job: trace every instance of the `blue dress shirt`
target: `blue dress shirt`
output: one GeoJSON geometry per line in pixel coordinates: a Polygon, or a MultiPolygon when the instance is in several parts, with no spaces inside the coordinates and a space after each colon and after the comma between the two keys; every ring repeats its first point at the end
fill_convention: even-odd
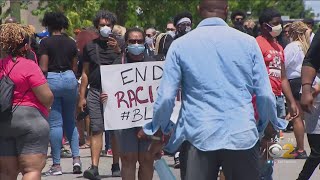
{"type": "Polygon", "coordinates": [[[255,145],[270,120],[276,129],[283,129],[288,125],[286,121],[277,118],[275,97],[272,91],[266,67],[259,46],[254,38],[235,29],[230,27],[221,18],[207,18],[200,23],[197,28],[180,38],[174,41],[169,49],[165,63],[163,75],[158,92],[158,96],[154,105],[153,120],[144,126],[144,132],[149,135],[153,134],[160,128],[163,133],[167,134],[174,129],[166,149],[170,152],[175,152],[184,141],[188,141],[198,149],[204,151],[210,151],[222,149],[239,150],[250,149],[255,145]],[[182,104],[178,120],[176,126],[169,120],[173,110],[176,94],[181,84],[182,92],[182,104]],[[258,125],[254,117],[254,111],[252,103],[252,96],[255,94],[257,98],[257,108],[260,119],[258,125]]]}

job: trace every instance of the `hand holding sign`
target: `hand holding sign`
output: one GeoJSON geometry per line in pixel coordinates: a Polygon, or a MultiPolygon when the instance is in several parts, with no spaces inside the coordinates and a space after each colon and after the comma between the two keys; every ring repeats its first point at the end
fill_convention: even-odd
{"type": "Polygon", "coordinates": [[[108,99],[108,94],[104,93],[101,93],[100,98],[101,101],[104,105],[105,101],[106,103],[108,99]]]}

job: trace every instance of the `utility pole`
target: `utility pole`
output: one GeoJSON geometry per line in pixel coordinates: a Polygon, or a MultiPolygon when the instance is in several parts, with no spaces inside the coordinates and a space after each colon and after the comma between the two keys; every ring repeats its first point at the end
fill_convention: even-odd
{"type": "Polygon", "coordinates": [[[21,22],[21,11],[20,13],[21,7],[21,1],[19,0],[10,0],[10,13],[11,17],[15,17],[17,20],[17,22],[21,22]]]}

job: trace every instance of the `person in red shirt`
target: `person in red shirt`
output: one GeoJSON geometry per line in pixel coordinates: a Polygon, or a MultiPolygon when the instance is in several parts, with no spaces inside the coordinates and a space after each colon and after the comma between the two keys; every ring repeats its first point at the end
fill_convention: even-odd
{"type": "MultiPolygon", "coordinates": [[[[284,53],[283,49],[279,43],[277,42],[276,37],[279,36],[282,31],[281,19],[281,15],[276,9],[268,8],[263,11],[259,18],[259,22],[261,27],[261,35],[256,38],[261,50],[262,54],[264,58],[267,70],[269,75],[271,86],[277,102],[278,117],[283,118],[286,116],[283,93],[288,103],[288,108],[290,115],[293,119],[299,115],[299,111],[292,94],[289,82],[286,76],[284,62],[284,53]]],[[[272,166],[268,166],[263,168],[262,175],[267,179],[272,179],[272,174],[273,170],[272,166]]],[[[271,142],[273,138],[266,140],[271,142]]],[[[300,142],[297,144],[300,145],[300,142]]]]}

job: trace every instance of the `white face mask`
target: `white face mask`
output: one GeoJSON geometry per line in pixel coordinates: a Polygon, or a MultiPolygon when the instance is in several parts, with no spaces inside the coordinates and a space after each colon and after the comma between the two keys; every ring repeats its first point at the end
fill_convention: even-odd
{"type": "Polygon", "coordinates": [[[271,25],[267,24],[270,28],[272,28],[272,31],[270,33],[272,37],[276,37],[280,35],[282,31],[282,27],[280,23],[279,25],[273,27],[271,25]]]}
{"type": "Polygon", "coordinates": [[[110,35],[112,31],[110,27],[106,26],[100,28],[100,33],[102,37],[109,37],[109,35],[110,35]]]}

